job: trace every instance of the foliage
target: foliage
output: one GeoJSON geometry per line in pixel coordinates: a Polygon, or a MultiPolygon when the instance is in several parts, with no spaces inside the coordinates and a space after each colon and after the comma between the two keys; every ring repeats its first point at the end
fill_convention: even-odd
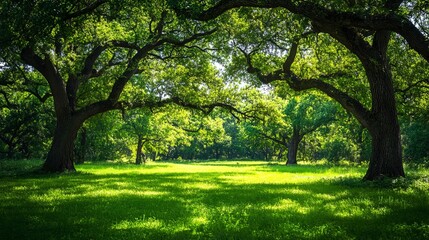
{"type": "Polygon", "coordinates": [[[171,107],[164,111],[151,112],[147,109],[144,111],[136,111],[128,113],[127,114],[122,130],[131,135],[134,140],[134,145],[137,146],[136,139],[141,142],[144,154],[152,156],[152,160],[156,160],[158,155],[168,154],[171,149],[180,144],[184,145],[188,145],[192,137],[187,134],[185,129],[195,127],[192,121],[191,113],[183,109],[171,107]]]}
{"type": "Polygon", "coordinates": [[[52,133],[51,130],[54,124],[52,120],[53,114],[51,110],[52,104],[49,98],[49,94],[46,94],[46,86],[35,76],[30,74],[26,75],[19,69],[5,62],[0,68],[0,158],[14,158],[18,159],[27,158],[41,158],[46,155],[46,152],[49,146],[49,139],[52,133]]]}
{"type": "Polygon", "coordinates": [[[131,157],[132,152],[129,139],[121,138],[122,133],[121,116],[120,112],[108,112],[92,118],[88,121],[85,124],[81,129],[75,143],[75,150],[76,162],[81,163],[88,160],[93,161],[100,161],[126,159],[131,157]]]}
{"type": "MultiPolygon", "coordinates": [[[[65,126],[82,126],[75,140],[74,155],[83,160],[129,160],[136,152],[139,138],[144,138],[143,151],[155,159],[207,159],[244,158],[272,160],[284,158],[286,147],[277,145],[260,135],[261,131],[272,138],[287,138],[297,128],[306,135],[302,140],[305,148],[299,155],[308,160],[325,158],[334,163],[344,159],[359,163],[370,158],[370,133],[364,129],[377,113],[363,111],[357,121],[349,120],[360,108],[371,110],[375,106],[376,92],[370,92],[371,85],[366,67],[374,62],[361,63],[364,55],[378,46],[373,43],[377,30],[364,25],[352,26],[355,19],[333,23],[319,20],[332,13],[342,16],[390,17],[394,15],[405,21],[410,20],[423,35],[428,36],[427,3],[423,1],[407,2],[386,14],[385,1],[282,1],[290,7],[263,8],[238,8],[225,13],[214,21],[200,22],[180,13],[180,8],[198,13],[224,1],[124,1],[104,0],[90,1],[38,0],[34,1],[1,1],[0,6],[0,92],[0,158],[17,158],[45,157],[54,136],[54,120],[80,117],[77,124],[64,123],[65,126]],[[335,91],[340,102],[351,114],[346,116],[335,110],[325,98],[313,92],[295,96],[291,79],[328,84],[331,88],[323,93],[332,96],[335,91]],[[350,30],[363,46],[371,46],[359,56],[337,35],[341,29],[329,31],[344,23],[343,30],[350,30]],[[262,76],[275,76],[279,69],[283,71],[278,77],[281,81],[259,81],[262,76]],[[286,64],[295,44],[299,45],[292,65],[286,64]],[[217,111],[210,107],[214,102],[227,108],[217,111]],[[168,106],[171,102],[182,105],[186,110],[168,106]],[[335,124],[325,122],[333,116],[339,120],[335,124]],[[308,13],[310,7],[321,10],[318,14],[308,13]],[[117,108],[122,111],[94,116],[117,108]],[[51,66],[54,70],[48,73],[41,66],[51,66]],[[44,64],[34,64],[29,58],[38,60],[44,64]],[[327,125],[316,131],[313,126],[327,125]],[[62,97],[52,96],[59,92],[64,93],[62,97]],[[53,88],[54,83],[61,83],[59,88],[53,88]],[[68,117],[60,116],[64,112],[68,112],[68,117]],[[56,75],[55,81],[47,78],[56,75]],[[202,114],[189,109],[201,110],[202,114]]],[[[401,31],[391,34],[387,47],[387,69],[392,71],[397,107],[403,128],[402,135],[405,159],[410,162],[427,160],[429,155],[427,137],[429,111],[428,86],[428,63],[421,51],[415,48],[401,31]]],[[[245,4],[266,4],[272,1],[240,1],[245,4]]]]}
{"type": "Polygon", "coordinates": [[[411,162],[420,162],[424,161],[429,162],[429,122],[425,119],[417,119],[404,126],[404,134],[405,132],[404,141],[405,148],[404,151],[404,155],[407,160],[411,162]]]}

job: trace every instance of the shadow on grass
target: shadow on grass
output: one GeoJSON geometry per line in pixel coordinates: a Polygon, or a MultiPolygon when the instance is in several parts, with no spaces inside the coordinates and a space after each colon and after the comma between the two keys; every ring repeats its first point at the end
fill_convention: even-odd
{"type": "MultiPolygon", "coordinates": [[[[29,175],[2,180],[0,184],[0,234],[5,239],[265,239],[424,239],[429,237],[429,203],[428,192],[412,188],[404,189],[386,188],[382,189],[358,184],[359,178],[345,178],[323,179],[307,182],[266,182],[262,180],[254,181],[256,173],[252,171],[246,172],[149,172],[158,168],[152,167],[147,169],[127,167],[127,172],[117,172],[113,174],[88,173],[58,174],[46,176],[38,175],[29,175]]],[[[270,174],[278,174],[277,169],[269,167],[264,170],[268,178],[270,174]]],[[[294,167],[287,170],[295,170],[297,174],[317,168],[306,167],[303,171],[294,167]]],[[[92,169],[91,165],[85,169],[92,169]]]]}

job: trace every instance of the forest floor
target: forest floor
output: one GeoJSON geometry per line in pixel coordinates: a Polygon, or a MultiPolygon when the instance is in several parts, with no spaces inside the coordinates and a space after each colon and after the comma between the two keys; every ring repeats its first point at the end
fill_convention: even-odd
{"type": "Polygon", "coordinates": [[[30,172],[33,166],[42,163],[35,161],[0,161],[0,239],[200,239],[429,239],[429,170],[425,168],[407,168],[408,177],[404,179],[369,182],[361,181],[366,167],[313,164],[303,164],[296,166],[286,166],[275,163],[246,161],[172,162],[152,162],[142,166],[112,163],[88,163],[77,166],[77,173],[72,173],[44,175],[30,172]]]}

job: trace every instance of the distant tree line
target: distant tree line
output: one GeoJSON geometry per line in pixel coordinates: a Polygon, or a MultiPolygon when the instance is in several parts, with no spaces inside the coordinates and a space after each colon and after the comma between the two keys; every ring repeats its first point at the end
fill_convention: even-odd
{"type": "MultiPolygon", "coordinates": [[[[223,110],[214,111],[209,115],[176,107],[170,107],[155,111],[147,110],[135,110],[123,113],[119,111],[106,113],[90,119],[80,130],[75,141],[74,154],[75,162],[118,160],[140,164],[150,161],[167,160],[203,160],[248,159],[286,162],[290,164],[298,163],[303,160],[307,161],[326,160],[333,163],[344,161],[359,163],[368,161],[370,154],[370,141],[368,133],[358,123],[335,104],[322,96],[313,93],[302,96],[289,96],[287,100],[272,96],[266,97],[263,93],[258,96],[262,102],[249,104],[248,108],[256,108],[258,103],[271,107],[269,111],[264,110],[251,118],[237,118],[223,110]],[[291,145],[295,133],[298,142],[296,146],[291,145]]],[[[24,91],[18,91],[13,93],[5,94],[2,100],[0,155],[2,159],[44,158],[52,135],[52,113],[48,101],[40,106],[38,98],[24,91]]],[[[429,133],[428,135],[429,123],[421,116],[410,121],[411,116],[402,116],[403,140],[405,161],[415,163],[427,162],[429,157],[429,133]]]]}

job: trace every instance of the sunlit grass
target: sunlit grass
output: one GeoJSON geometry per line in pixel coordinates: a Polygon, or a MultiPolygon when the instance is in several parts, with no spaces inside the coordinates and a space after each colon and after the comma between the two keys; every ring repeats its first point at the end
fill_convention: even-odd
{"type": "MultiPolygon", "coordinates": [[[[389,180],[373,183],[360,181],[365,171],[365,167],[302,164],[298,166],[286,166],[264,162],[230,161],[185,163],[150,163],[144,166],[108,163],[90,163],[77,166],[77,173],[47,175],[14,173],[13,163],[2,163],[6,168],[0,170],[0,239],[429,239],[429,171],[425,169],[408,169],[409,179],[389,180]]],[[[27,162],[25,169],[33,169],[29,165],[41,162],[27,162]]]]}

